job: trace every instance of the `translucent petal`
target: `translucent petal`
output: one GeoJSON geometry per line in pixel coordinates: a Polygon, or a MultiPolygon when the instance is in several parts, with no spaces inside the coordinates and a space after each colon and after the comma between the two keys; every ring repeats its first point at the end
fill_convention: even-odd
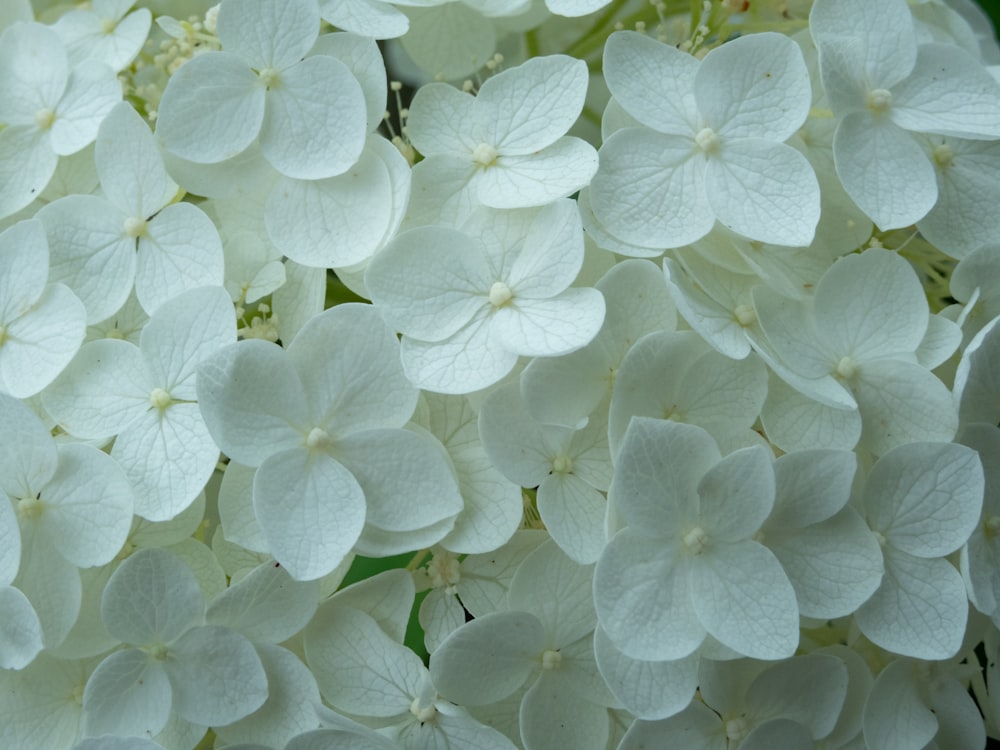
{"type": "Polygon", "coordinates": [[[445,83],[430,83],[419,88],[410,105],[410,116],[407,123],[412,144],[424,156],[441,155],[468,156],[478,146],[475,115],[473,108],[474,97],[445,83]]]}
{"type": "Polygon", "coordinates": [[[526,748],[574,747],[583,750],[601,750],[607,746],[607,737],[609,733],[609,716],[605,709],[580,699],[568,691],[557,673],[544,672],[522,698],[519,720],[522,738],[526,748]]]}
{"type": "Polygon", "coordinates": [[[350,551],[360,534],[365,518],[364,494],[354,477],[343,465],[321,452],[312,452],[304,448],[276,452],[262,463],[254,479],[254,509],[274,557],[298,580],[309,580],[321,577],[336,568],[350,551]]]}
{"type": "Polygon", "coordinates": [[[46,287],[50,257],[44,226],[40,221],[26,220],[17,223],[0,234],[0,320],[4,326],[29,311],[43,293],[46,287]]]}
{"type": "Polygon", "coordinates": [[[201,210],[192,204],[181,202],[166,207],[149,223],[147,235],[139,239],[135,285],[138,299],[146,313],[151,314],[166,301],[188,290],[205,286],[222,286],[224,281],[222,244],[214,224],[201,210]]]}
{"type": "Polygon", "coordinates": [[[806,121],[812,96],[809,74],[798,46],[783,34],[764,32],[745,36],[712,50],[701,62],[694,79],[694,96],[705,124],[725,138],[764,138],[781,142],[789,138],[806,121]]]}
{"type": "Polygon", "coordinates": [[[165,550],[155,548],[139,550],[124,561],[110,578],[102,597],[102,619],[109,633],[125,643],[140,645],[164,644],[172,642],[202,617],[204,608],[200,587],[192,572],[176,556],[165,550]]]}
{"type": "Polygon", "coordinates": [[[133,736],[153,736],[164,728],[171,710],[172,694],[171,687],[161,664],[142,651],[134,648],[116,652],[105,658],[89,678],[83,693],[83,704],[86,732],[91,735],[110,734],[133,736]]]}
{"type": "Polygon", "coordinates": [[[617,238],[645,247],[678,247],[689,244],[708,233],[715,221],[705,189],[705,166],[691,139],[656,133],[642,129],[626,129],[616,133],[604,143],[600,151],[601,166],[590,184],[591,205],[597,219],[617,238]]]}
{"type": "Polygon", "coordinates": [[[265,563],[229,587],[209,605],[206,615],[207,624],[224,625],[239,632],[256,643],[277,643],[286,640],[304,628],[316,610],[320,590],[316,583],[294,581],[284,569],[272,563],[265,563]]]}
{"type": "Polygon", "coordinates": [[[264,742],[271,747],[282,747],[295,736],[314,728],[316,724],[316,716],[313,707],[322,701],[314,677],[298,656],[283,648],[268,644],[256,644],[256,649],[267,678],[268,698],[261,707],[245,718],[222,727],[217,726],[212,728],[219,738],[228,743],[247,742],[264,742]]]}
{"type": "Polygon", "coordinates": [[[473,183],[479,203],[493,208],[508,209],[541,206],[573,194],[588,184],[598,169],[598,155],[593,146],[576,137],[564,137],[542,150],[523,155],[505,155],[498,157],[497,163],[477,174],[473,183]]]}
{"type": "Polygon", "coordinates": [[[248,65],[257,69],[272,68],[282,70],[296,63],[304,57],[313,45],[319,33],[320,15],[316,0],[291,0],[278,4],[253,0],[236,0],[220,10],[217,23],[217,33],[225,50],[242,58],[248,65]]]}
{"type": "Polygon", "coordinates": [[[231,52],[208,52],[196,56],[171,76],[160,102],[156,124],[156,134],[166,149],[180,157],[198,163],[216,163],[237,155],[245,150],[258,135],[263,121],[265,108],[265,89],[259,85],[257,76],[241,58],[231,52]]]}
{"type": "Polygon", "coordinates": [[[299,332],[288,347],[287,353],[300,378],[312,425],[322,427],[335,439],[366,429],[402,426],[412,415],[418,395],[403,375],[396,338],[373,305],[342,304],[313,317],[299,332]],[[318,366],[318,357],[328,352],[344,352],[350,355],[337,357],[318,366]]]}
{"type": "Polygon", "coordinates": [[[519,355],[504,347],[492,330],[489,310],[482,308],[470,322],[451,336],[439,342],[425,342],[403,336],[401,343],[401,356],[407,377],[417,387],[441,393],[471,393],[498,382],[514,368],[519,355]]]}
{"type": "Polygon", "coordinates": [[[153,387],[138,347],[122,340],[106,339],[92,342],[83,347],[73,362],[47,390],[43,402],[47,410],[71,435],[87,438],[106,438],[116,434],[150,408],[150,394],[153,387]]]}
{"type": "Polygon", "coordinates": [[[853,508],[846,509],[829,519],[802,529],[785,531],[780,528],[765,532],[763,542],[776,556],[795,590],[800,614],[806,617],[825,619],[841,617],[853,612],[873,594],[881,582],[884,568],[881,550],[867,525],[853,508]]]}
{"type": "Polygon", "coordinates": [[[389,323],[406,335],[429,341],[439,340],[454,334],[486,304],[486,295],[493,281],[482,253],[465,233],[441,227],[416,228],[405,233],[387,247],[372,261],[366,274],[366,284],[376,304],[382,308],[389,323]]]}
{"type": "Polygon", "coordinates": [[[94,154],[102,188],[109,201],[129,216],[147,219],[162,208],[177,192],[177,186],[165,170],[159,148],[147,124],[129,103],[121,102],[107,115],[98,131],[94,154]]]}
{"type": "Polygon", "coordinates": [[[918,49],[916,63],[911,75],[892,90],[893,101],[890,115],[895,123],[904,129],[973,138],[1000,138],[1000,127],[996,124],[1000,116],[1000,86],[974,56],[953,45],[937,44],[921,44],[918,49]]]}
{"type": "Polygon", "coordinates": [[[872,528],[882,533],[892,546],[907,553],[924,558],[942,557],[955,551],[966,542],[980,518],[984,485],[982,467],[977,452],[962,445],[947,443],[911,443],[899,447],[882,456],[872,469],[865,491],[868,519],[872,528]]]}
{"type": "Polygon", "coordinates": [[[680,558],[680,541],[653,538],[627,527],[610,540],[597,564],[594,580],[594,599],[600,623],[615,646],[629,657],[641,660],[660,661],[684,658],[700,646],[707,634],[695,613],[685,562],[680,558]]]}
{"type": "Polygon", "coordinates": [[[627,430],[618,455],[615,473],[610,493],[625,522],[639,533],[673,537],[678,535],[679,526],[694,521],[697,511],[697,489],[702,478],[721,458],[716,442],[700,427],[664,420],[639,417],[632,420],[627,430]]]}
{"type": "Polygon", "coordinates": [[[723,543],[712,546],[691,561],[691,594],[694,610],[705,629],[725,645],[752,658],[763,659],[785,658],[793,654],[798,644],[798,611],[794,590],[779,563],[770,551],[752,540],[729,544],[723,543]]]}
{"type": "Polygon", "coordinates": [[[544,628],[535,616],[525,612],[499,612],[478,617],[452,633],[432,655],[429,667],[432,681],[442,696],[467,706],[486,705],[505,698],[521,687],[537,666],[544,643],[544,628]]]}
{"type": "Polygon", "coordinates": [[[906,357],[918,348],[926,332],[929,318],[926,296],[912,267],[900,256],[873,249],[858,255],[851,255],[840,259],[824,274],[816,288],[814,311],[818,335],[835,355],[850,357],[859,364],[871,359],[906,357]]]}
{"type": "Polygon", "coordinates": [[[63,282],[78,295],[86,308],[89,324],[104,320],[119,310],[126,301],[133,286],[136,262],[136,240],[125,233],[124,226],[127,215],[106,201],[95,196],[74,194],[59,199],[41,209],[37,216],[44,223],[51,249],[50,281],[63,282]]]}
{"type": "Polygon", "coordinates": [[[82,343],[86,322],[86,312],[81,302],[68,288],[61,284],[49,284],[28,312],[6,325],[6,341],[0,355],[0,377],[8,393],[20,398],[26,398],[34,395],[50,384],[71,361],[82,343]]]}
{"type": "Polygon", "coordinates": [[[779,457],[773,464],[776,490],[774,507],[767,521],[767,527],[780,530],[784,528],[801,528],[828,519],[841,510],[849,500],[858,462],[856,455],[846,450],[807,450],[779,457]]]}
{"type": "Polygon", "coordinates": [[[39,528],[39,524],[30,522],[21,524],[21,537],[22,551],[19,571],[12,584],[28,598],[36,613],[41,626],[43,643],[47,651],[56,648],[63,642],[77,618],[81,608],[82,590],[79,569],[70,563],[53,548],[39,528]]]}
{"type": "Polygon", "coordinates": [[[870,112],[855,112],[843,118],[834,136],[834,153],[837,172],[846,191],[858,206],[883,230],[903,227],[917,222],[930,211],[937,199],[937,186],[933,167],[914,138],[886,118],[873,117],[870,112]]]}
{"type": "Polygon", "coordinates": [[[864,425],[860,444],[877,454],[883,454],[895,447],[910,442],[929,440],[948,442],[954,437],[958,424],[953,401],[949,403],[947,387],[935,376],[915,363],[889,360],[869,362],[860,371],[860,377],[853,387],[864,425]]]}
{"type": "Polygon", "coordinates": [[[916,60],[917,48],[913,19],[903,2],[868,3],[863,0],[819,0],[810,11],[810,31],[821,54],[821,66],[824,70],[824,87],[828,88],[824,57],[828,55],[841,55],[849,65],[854,77],[874,88],[888,88],[906,77],[912,70],[916,60]]]}
{"type": "Polygon", "coordinates": [[[473,110],[485,122],[484,141],[505,155],[524,155],[544,149],[566,133],[576,120],[582,110],[589,77],[584,62],[564,55],[550,55],[530,59],[524,63],[487,79],[482,86],[473,105],[473,110]]]}
{"type": "Polygon", "coordinates": [[[19,670],[31,663],[43,647],[41,625],[31,604],[21,591],[9,586],[0,586],[0,608],[4,613],[4,617],[0,624],[0,668],[7,670],[19,670]]]}
{"type": "Polygon", "coordinates": [[[116,556],[126,540],[132,520],[133,491],[120,467],[104,453],[89,445],[70,444],[59,447],[59,463],[55,474],[43,490],[41,500],[45,505],[39,523],[54,548],[70,562],[79,567],[89,567],[106,564],[116,556]]]}
{"type": "Polygon", "coordinates": [[[762,446],[755,446],[730,453],[709,469],[698,483],[699,511],[698,522],[710,538],[728,542],[749,538],[758,531],[770,513],[774,502],[775,480],[772,465],[772,453],[762,446]]]}
{"type": "Polygon", "coordinates": [[[60,156],[76,153],[95,140],[100,125],[104,118],[121,98],[121,84],[109,66],[97,60],[86,60],[73,68],[68,79],[66,90],[55,109],[55,118],[50,131],[50,141],[53,151],[60,156]]]}
{"type": "Polygon", "coordinates": [[[790,147],[759,139],[741,139],[730,143],[724,140],[718,158],[710,158],[705,173],[705,189],[713,212],[720,223],[732,230],[760,242],[792,246],[806,246],[811,244],[820,215],[820,193],[816,178],[806,158],[790,147]]]}
{"type": "Polygon", "coordinates": [[[173,403],[164,411],[154,408],[144,412],[118,435],[111,454],[120,463],[136,493],[135,514],[152,521],[166,521],[175,517],[190,505],[205,486],[215,469],[218,459],[218,450],[196,405],[192,403],[173,403]]]}
{"type": "Polygon", "coordinates": [[[420,659],[411,651],[385,634],[368,614],[349,607],[337,609],[336,616],[325,620],[323,628],[309,628],[306,639],[306,660],[315,675],[324,698],[337,709],[351,714],[373,717],[399,716],[408,712],[425,671],[420,659]]]}
{"type": "Polygon", "coordinates": [[[926,746],[933,739],[939,728],[938,719],[927,706],[922,695],[921,686],[914,673],[916,665],[912,660],[899,658],[889,664],[878,676],[865,704],[863,717],[864,739],[867,745],[883,747],[889,750],[902,750],[906,748],[926,746]]]}
{"type": "Polygon", "coordinates": [[[213,355],[199,366],[197,377],[197,393],[200,410],[213,438],[222,450],[233,459],[248,466],[256,466],[274,452],[302,446],[311,419],[300,379],[286,353],[278,346],[260,340],[250,340],[229,346],[213,355]]]}
{"type": "Polygon", "coordinates": [[[965,631],[968,612],[966,591],[960,573],[944,558],[918,558],[888,546],[884,549],[886,570],[881,586],[855,613],[857,623],[863,633],[878,646],[902,655],[931,660],[951,659],[960,649],[965,631]]]}
{"type": "Polygon", "coordinates": [[[626,656],[616,648],[602,629],[598,628],[595,634],[596,661],[602,675],[615,697],[638,718],[649,720],[661,719],[676,714],[688,705],[694,695],[698,682],[698,669],[699,657],[697,653],[672,661],[653,661],[634,659],[626,656]]]}
{"type": "Polygon", "coordinates": [[[243,636],[225,627],[209,625],[190,629],[170,646],[170,659],[164,662],[163,668],[170,680],[173,691],[173,708],[182,718],[199,725],[229,724],[253,712],[263,704],[268,695],[266,675],[253,645],[243,636]]]}
{"type": "Polygon", "coordinates": [[[29,126],[8,125],[0,134],[0,217],[6,217],[26,207],[41,194],[55,173],[58,158],[51,148],[47,134],[29,126]]]}
{"type": "Polygon", "coordinates": [[[281,72],[279,83],[268,89],[264,116],[259,135],[261,150],[265,158],[283,175],[294,178],[310,180],[327,178],[344,173],[358,160],[364,147],[367,127],[365,97],[360,85],[345,65],[334,58],[318,55],[306,59],[281,72]]]}
{"type": "Polygon", "coordinates": [[[547,299],[515,298],[511,305],[498,309],[490,322],[491,332],[504,348],[523,356],[558,356],[581,348],[594,339],[603,323],[605,308],[603,296],[594,288],[572,288],[547,299]]]}
{"type": "Polygon", "coordinates": [[[391,198],[392,186],[389,172],[374,149],[367,148],[348,173],[322,180],[309,181],[286,179],[269,195],[265,208],[265,220],[269,237],[276,247],[296,262],[315,267],[342,266],[363,262],[375,254],[389,230],[393,219],[391,198]]]}
{"type": "Polygon", "coordinates": [[[696,58],[675,48],[633,31],[622,31],[611,34],[604,47],[604,71],[607,84],[615,100],[632,116],[648,127],[660,132],[678,135],[689,135],[695,132],[699,124],[699,116],[694,96],[694,79],[700,63],[696,58]]]}
{"type": "MultiPolygon", "coordinates": [[[[367,132],[374,132],[382,122],[388,93],[388,85],[385,64],[379,47],[372,35],[351,29],[348,33],[322,34],[310,52],[314,55],[319,54],[332,56],[344,63],[361,86],[365,98],[366,108],[367,132]]],[[[328,11],[334,3],[326,2],[325,6],[328,11]]],[[[344,29],[348,27],[338,23],[333,24],[338,27],[344,29]]],[[[408,125],[412,125],[412,121],[408,120],[408,125]]]]}

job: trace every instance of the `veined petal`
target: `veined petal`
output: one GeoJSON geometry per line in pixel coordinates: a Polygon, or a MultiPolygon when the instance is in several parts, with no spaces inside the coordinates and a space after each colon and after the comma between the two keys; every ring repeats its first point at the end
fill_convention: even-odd
{"type": "Polygon", "coordinates": [[[411,417],[418,397],[416,390],[405,378],[400,361],[397,339],[372,305],[352,304],[338,305],[311,318],[296,335],[287,349],[288,357],[298,373],[313,426],[322,427],[335,440],[363,430],[386,427],[400,427],[411,417]],[[317,367],[317,353],[340,353],[317,367]]]}
{"type": "Polygon", "coordinates": [[[227,0],[226,6],[220,8],[217,24],[217,34],[225,50],[238,56],[250,66],[258,69],[271,68],[282,70],[296,63],[306,55],[315,42],[320,30],[320,12],[316,0],[289,0],[279,3],[265,2],[258,0],[227,0]]]}
{"type": "Polygon", "coordinates": [[[708,632],[725,645],[752,658],[763,659],[779,659],[791,656],[797,647],[799,638],[799,615],[794,590],[779,562],[770,551],[756,542],[748,541],[715,544],[691,559],[691,596],[698,619],[708,632]]]}
{"type": "Polygon", "coordinates": [[[556,356],[576,350],[593,340],[603,323],[605,306],[603,296],[594,288],[572,288],[548,299],[515,298],[511,304],[496,311],[490,322],[490,329],[504,348],[523,356],[556,356]]]}
{"type": "Polygon", "coordinates": [[[164,728],[170,714],[172,698],[171,686],[161,664],[142,651],[134,648],[113,653],[104,659],[88,680],[83,695],[83,711],[86,718],[86,732],[93,735],[155,736],[164,728]]]}
{"type": "Polygon", "coordinates": [[[180,68],[170,79],[161,99],[156,125],[156,135],[168,150],[180,157],[196,163],[216,163],[234,156],[245,150],[258,135],[263,121],[265,108],[265,91],[257,76],[243,60],[233,53],[212,51],[198,55],[180,68]]]}
{"type": "Polygon", "coordinates": [[[694,97],[705,123],[724,138],[762,138],[783,143],[806,121],[812,96],[809,74],[798,45],[785,35],[771,32],[743,36],[710,51],[701,62],[694,80],[694,97]]]}
{"type": "Polygon", "coordinates": [[[340,463],[324,453],[303,447],[276,453],[262,463],[254,479],[254,509],[272,553],[296,580],[311,580],[327,574],[337,567],[350,551],[359,536],[365,520],[365,499],[363,491],[351,473],[340,463]]]}
{"type": "Polygon", "coordinates": [[[697,130],[699,118],[694,93],[694,79],[700,63],[695,57],[643,34],[631,31],[618,31],[609,37],[604,50],[604,70],[607,84],[615,100],[633,117],[646,126],[660,132],[678,135],[691,135],[697,130]]]}
{"type": "Polygon", "coordinates": [[[211,220],[195,205],[182,202],[165,207],[149,224],[147,236],[139,238],[135,285],[137,297],[144,310],[150,315],[166,301],[188,290],[205,286],[222,286],[224,281],[224,257],[218,232],[211,220]]]}
{"type": "Polygon", "coordinates": [[[55,118],[50,133],[50,142],[55,153],[64,156],[76,153],[95,140],[101,121],[121,98],[121,85],[111,68],[103,62],[91,59],[83,62],[73,68],[68,79],[66,90],[55,110],[55,118]]]}
{"type": "Polygon", "coordinates": [[[705,190],[705,161],[690,138],[662,134],[642,129],[629,128],[619,131],[606,141],[599,152],[600,166],[590,185],[591,206],[595,216],[611,233],[623,240],[645,247],[678,247],[689,244],[707,234],[716,220],[705,190]]]}
{"type": "Polygon", "coordinates": [[[546,148],[521,155],[499,155],[496,163],[477,174],[475,182],[477,196],[481,204],[495,208],[520,208],[543,205],[576,192],[588,184],[598,168],[598,156],[592,145],[578,138],[567,136],[558,139],[546,148]]]}
{"type": "Polygon", "coordinates": [[[792,246],[806,246],[811,244],[820,215],[820,191],[814,172],[805,157],[790,147],[760,139],[739,139],[732,142],[724,140],[718,156],[708,160],[705,176],[705,189],[713,212],[720,223],[737,232],[760,242],[792,246]]]}
{"type": "Polygon", "coordinates": [[[401,342],[401,357],[406,375],[415,386],[440,393],[469,393],[480,390],[499,381],[513,369],[518,359],[518,354],[506,348],[493,330],[489,308],[483,307],[477,312],[470,322],[449,337],[437,342],[426,342],[404,336],[401,342]]]}
{"type": "Polygon", "coordinates": [[[892,89],[892,106],[889,112],[893,122],[904,129],[970,138],[994,139],[1000,136],[1000,85],[972,55],[954,45],[936,44],[922,44],[918,49],[916,65],[910,76],[892,89]]]}
{"type": "Polygon", "coordinates": [[[485,80],[472,106],[475,116],[481,117],[485,126],[483,135],[484,141],[502,154],[518,156],[536,152],[551,145],[568,131],[578,117],[583,107],[589,77],[585,62],[563,55],[552,55],[532,58],[518,66],[485,80]]]}
{"type": "Polygon", "coordinates": [[[365,282],[375,303],[382,311],[390,325],[405,335],[427,341],[439,341],[455,334],[488,306],[487,295],[494,281],[484,255],[473,240],[463,233],[444,227],[418,227],[400,235],[373,258],[365,275],[365,282]]]}
{"type": "Polygon", "coordinates": [[[846,191],[855,202],[883,230],[905,227],[918,221],[930,211],[937,199],[937,186],[934,168],[915,138],[885,117],[877,117],[866,111],[851,113],[842,120],[834,136],[834,154],[837,172],[846,191]]]}
{"type": "Polygon", "coordinates": [[[343,63],[332,57],[317,55],[306,59],[281,72],[279,81],[267,91],[265,112],[259,135],[261,150],[268,162],[284,175],[293,178],[311,180],[327,178],[344,173],[358,160],[364,147],[367,127],[365,98],[361,86],[343,63]]]}
{"type": "Polygon", "coordinates": [[[684,658],[694,652],[704,640],[706,632],[695,613],[686,565],[680,558],[681,543],[671,539],[653,538],[626,527],[609,542],[597,564],[594,580],[594,599],[600,623],[615,647],[633,659],[659,661],[684,658]]]}

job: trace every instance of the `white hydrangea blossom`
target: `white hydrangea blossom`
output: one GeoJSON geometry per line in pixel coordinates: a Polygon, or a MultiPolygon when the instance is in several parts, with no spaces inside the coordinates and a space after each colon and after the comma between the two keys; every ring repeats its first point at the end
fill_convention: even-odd
{"type": "Polygon", "coordinates": [[[0,1],[0,747],[58,750],[278,750],[743,748],[975,749],[1000,736],[1000,499],[1000,259],[996,201],[1000,193],[1000,43],[974,0],[615,2],[601,0],[182,0],[0,1]]]}

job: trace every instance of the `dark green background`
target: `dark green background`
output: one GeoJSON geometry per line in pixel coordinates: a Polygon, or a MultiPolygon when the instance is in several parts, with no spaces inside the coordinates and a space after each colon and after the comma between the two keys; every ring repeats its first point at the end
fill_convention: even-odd
{"type": "Polygon", "coordinates": [[[1000,29],[1000,0],[978,0],[979,5],[982,7],[993,20],[994,27],[1000,29]]]}

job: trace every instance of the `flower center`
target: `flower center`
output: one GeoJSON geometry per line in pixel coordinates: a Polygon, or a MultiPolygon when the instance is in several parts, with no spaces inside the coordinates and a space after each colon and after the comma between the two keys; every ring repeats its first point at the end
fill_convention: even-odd
{"type": "Polygon", "coordinates": [[[738,305],[733,312],[737,322],[743,327],[747,327],[753,325],[757,320],[755,312],[752,306],[744,304],[745,305],[738,305]]]}
{"type": "Polygon", "coordinates": [[[312,450],[322,448],[330,443],[330,438],[328,433],[320,427],[313,427],[306,437],[305,443],[307,448],[312,450]]]}
{"type": "Polygon", "coordinates": [[[442,550],[435,553],[428,566],[428,574],[434,587],[439,588],[446,587],[446,593],[455,594],[454,587],[460,582],[461,576],[459,560],[447,551],[442,550]]]}
{"type": "Polygon", "coordinates": [[[33,497],[29,496],[17,500],[17,513],[19,517],[25,520],[31,520],[39,518],[42,515],[45,505],[38,496],[33,497]]]}
{"type": "Polygon", "coordinates": [[[695,135],[695,142],[699,149],[706,154],[710,154],[717,151],[721,142],[719,136],[710,128],[705,127],[695,135]]]}
{"type": "Polygon", "coordinates": [[[848,356],[844,356],[839,361],[836,367],[835,373],[838,378],[849,380],[857,373],[857,365],[853,359],[848,356]]]}
{"type": "Polygon", "coordinates": [[[36,112],[34,119],[37,126],[42,130],[47,130],[51,128],[54,122],[56,116],[54,110],[48,108],[44,108],[36,112]]]}
{"type": "Polygon", "coordinates": [[[488,144],[484,143],[480,143],[474,150],[472,155],[473,161],[483,168],[489,167],[495,164],[498,156],[497,150],[488,144]]]}
{"type": "Polygon", "coordinates": [[[436,716],[437,711],[432,702],[430,705],[421,705],[419,698],[415,698],[412,702],[410,707],[410,711],[416,718],[419,723],[423,724],[433,720],[436,716]]]}
{"type": "Polygon", "coordinates": [[[505,305],[512,299],[513,295],[512,291],[508,285],[501,281],[496,281],[491,287],[489,293],[489,301],[494,307],[499,308],[505,305]]]}
{"type": "Polygon", "coordinates": [[[272,68],[264,68],[258,74],[258,78],[264,86],[268,89],[274,88],[278,86],[280,82],[280,72],[272,68]]]}
{"type": "Polygon", "coordinates": [[[146,220],[140,217],[129,217],[124,221],[123,228],[127,236],[135,239],[145,235],[147,230],[147,224],[146,220]]]}
{"type": "Polygon", "coordinates": [[[561,664],[561,653],[557,650],[546,649],[542,654],[542,666],[543,670],[553,670],[558,668],[561,664]]]}
{"type": "Polygon", "coordinates": [[[552,459],[552,472],[559,474],[568,474],[572,469],[573,463],[570,457],[563,455],[558,455],[552,459]]]}
{"type": "Polygon", "coordinates": [[[890,91],[886,89],[875,89],[868,92],[866,99],[867,107],[874,113],[884,113],[890,109],[892,102],[892,95],[890,91]]]}
{"type": "Polygon", "coordinates": [[[938,145],[933,149],[932,154],[934,161],[939,168],[946,169],[952,165],[954,158],[954,152],[948,145],[943,143],[938,145]]]}
{"type": "Polygon", "coordinates": [[[749,723],[745,717],[738,717],[733,719],[728,720],[725,724],[726,735],[728,739],[734,742],[739,742],[746,738],[750,731],[749,723]]]}
{"type": "Polygon", "coordinates": [[[153,407],[161,411],[165,410],[172,402],[171,394],[167,390],[160,388],[154,388],[150,394],[150,402],[153,407]]]}
{"type": "Polygon", "coordinates": [[[703,552],[709,542],[709,538],[706,532],[700,526],[696,526],[688,531],[683,538],[684,545],[692,555],[697,555],[703,552]]]}

